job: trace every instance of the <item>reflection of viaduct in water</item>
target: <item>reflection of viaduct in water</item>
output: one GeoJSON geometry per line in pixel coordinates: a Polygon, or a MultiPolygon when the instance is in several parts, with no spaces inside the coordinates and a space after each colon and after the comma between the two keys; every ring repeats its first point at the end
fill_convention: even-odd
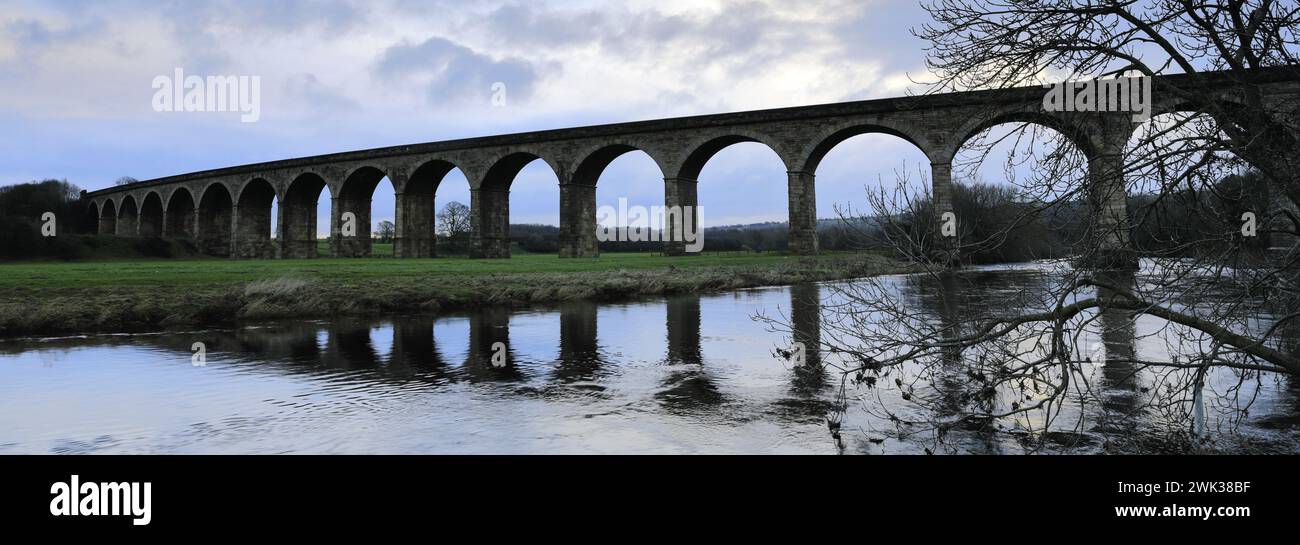
{"type": "Polygon", "coordinates": [[[603,358],[597,341],[598,305],[590,301],[572,301],[562,305],[560,309],[560,331],[559,358],[554,373],[555,378],[561,383],[585,382],[597,378],[606,364],[603,358]]]}
{"type": "MultiPolygon", "coordinates": [[[[666,406],[674,410],[686,411],[725,403],[727,399],[718,386],[716,378],[710,374],[701,347],[701,299],[697,293],[669,297],[666,306],[667,349],[664,362],[671,369],[663,381],[664,388],[655,396],[666,406]]],[[[794,340],[805,344],[805,365],[794,368],[791,375],[791,391],[800,401],[812,398],[825,389],[828,384],[820,353],[820,320],[821,310],[820,287],[814,283],[791,286],[791,317],[794,340]]],[[[818,404],[818,410],[825,410],[818,404]]]]}
{"type": "Polygon", "coordinates": [[[522,380],[524,376],[519,366],[515,364],[516,355],[511,346],[509,331],[511,312],[507,309],[496,307],[483,307],[470,315],[468,353],[464,367],[472,379],[489,380],[522,380]],[[499,364],[494,364],[494,358],[499,364]]]}
{"type": "Polygon", "coordinates": [[[663,381],[664,389],[655,395],[668,409],[686,411],[695,408],[716,405],[726,401],[704,366],[701,344],[701,299],[696,293],[668,297],[666,308],[667,350],[665,363],[673,367],[663,381]]]}
{"type": "MultiPolygon", "coordinates": [[[[1097,295],[1103,305],[1099,312],[1100,334],[1105,356],[1102,374],[1107,392],[1103,405],[1106,410],[1122,414],[1130,414],[1140,406],[1136,373],[1138,369],[1134,361],[1136,357],[1136,327],[1134,314],[1129,311],[1107,307],[1106,302],[1112,295],[1108,289],[1098,289],[1097,295]]],[[[1136,285],[1135,275],[1128,272],[1110,271],[1102,274],[1102,280],[1119,288],[1131,292],[1136,285]]]]}
{"type": "Polygon", "coordinates": [[[445,363],[437,348],[434,326],[435,321],[432,317],[420,316],[413,316],[397,321],[395,325],[392,353],[390,360],[392,364],[410,367],[428,366],[445,367],[445,363]]]}
{"type": "MultiPolygon", "coordinates": [[[[464,381],[525,381],[536,367],[518,362],[510,337],[511,310],[486,306],[467,316],[468,329],[463,361],[450,361],[440,348],[448,342],[437,334],[439,320],[429,316],[404,316],[390,322],[343,319],[330,323],[298,323],[197,334],[206,344],[210,358],[222,353],[236,361],[257,362],[269,370],[292,373],[331,374],[342,373],[373,380],[464,381]],[[375,342],[373,334],[391,325],[391,350],[375,342]],[[500,342],[509,364],[501,368],[492,364],[495,344],[500,342]]],[[[701,298],[697,293],[670,297],[665,303],[666,376],[656,397],[666,408],[685,410],[716,405],[726,401],[704,359],[701,344],[701,298]]],[[[571,301],[560,306],[558,352],[548,376],[557,384],[594,383],[612,370],[598,339],[599,304],[589,301],[571,301]]],[[[807,365],[792,371],[792,391],[797,399],[812,399],[828,385],[819,352],[820,288],[812,283],[791,288],[791,307],[796,339],[807,346],[807,365]]],[[[188,354],[196,334],[141,337],[164,348],[188,354]]],[[[546,365],[549,361],[525,362],[546,365]]],[[[600,388],[589,384],[580,387],[600,388]]]]}
{"type": "MultiPolygon", "coordinates": [[[[908,280],[915,293],[914,299],[926,319],[933,321],[933,340],[937,342],[952,343],[963,336],[963,327],[973,316],[962,316],[965,305],[973,301],[977,304],[988,296],[985,289],[970,289],[971,281],[951,272],[943,272],[936,277],[925,275],[917,275],[908,280]]],[[[939,417],[948,417],[962,413],[968,401],[968,394],[979,385],[972,382],[967,375],[967,366],[963,365],[963,349],[959,346],[946,345],[939,348],[939,361],[941,365],[936,371],[935,387],[939,395],[936,409],[939,417]]]]}
{"type": "MultiPolygon", "coordinates": [[[[986,313],[990,297],[996,298],[1004,305],[1015,302],[1008,294],[1018,292],[1025,297],[1015,308],[999,308],[994,311],[999,314],[1037,310],[1039,297],[1050,292],[1048,279],[1036,270],[1015,274],[1004,271],[996,275],[987,275],[972,270],[956,274],[947,273],[934,277],[916,276],[909,279],[914,301],[927,317],[934,320],[937,339],[952,339],[970,332],[962,330],[963,325],[979,321],[977,314],[986,313]]],[[[1086,351],[1099,341],[1105,353],[1093,352],[1077,356],[1093,358],[1100,370],[1102,383],[1095,385],[1102,396],[1101,402],[1104,409],[1119,416],[1131,414],[1140,406],[1136,373],[1137,368],[1133,362],[1136,356],[1135,322],[1133,313],[1115,308],[1103,308],[1088,329],[1093,332],[1083,337],[1080,347],[1086,351]]],[[[961,348],[940,348],[939,355],[943,365],[934,384],[938,394],[938,416],[950,416],[959,413],[967,402],[965,394],[980,386],[967,377],[961,348]]],[[[1100,279],[1123,289],[1132,291],[1137,282],[1132,271],[1104,271],[1100,279]]],[[[1108,297],[1106,290],[1099,290],[1098,297],[1108,297]]]]}
{"type": "Polygon", "coordinates": [[[380,358],[371,340],[371,323],[346,320],[332,325],[330,329],[324,355],[324,361],[327,366],[338,369],[367,369],[377,367],[380,363],[380,358]]]}
{"type": "Polygon", "coordinates": [[[821,290],[819,284],[808,283],[791,286],[790,322],[793,341],[804,346],[804,362],[793,369],[793,389],[796,394],[805,397],[810,397],[822,391],[828,384],[827,370],[823,368],[821,354],[821,290]]]}
{"type": "MultiPolygon", "coordinates": [[[[371,256],[371,203],[376,186],[386,177],[395,191],[396,256],[412,258],[435,255],[433,196],[445,176],[457,168],[469,179],[472,252],[483,257],[510,257],[509,190],[519,171],[535,160],[545,161],[559,179],[560,256],[597,256],[595,184],[613,159],[634,150],[644,151],[661,167],[665,206],[698,206],[697,181],[706,163],[723,148],[745,141],[766,144],[783,162],[788,175],[788,240],[794,254],[817,252],[815,174],[822,159],[834,146],[858,134],[881,133],[900,137],[919,148],[930,159],[932,191],[938,212],[952,211],[952,160],[964,143],[987,128],[1007,122],[1033,122],[1059,131],[1087,155],[1090,181],[1088,192],[1102,251],[1129,254],[1122,154],[1136,126],[1130,113],[1042,112],[1043,87],[1026,87],[721,114],[524,133],[355,151],[224,168],[145,181],[84,194],[100,234],[192,238],[206,252],[225,256],[302,258],[316,256],[316,205],[326,187],[330,195],[330,253],[337,257],[371,256]],[[272,207],[278,205],[277,224],[271,225],[272,207]]],[[[1223,73],[1157,76],[1153,87],[1185,91],[1156,93],[1153,115],[1197,109],[1187,98],[1234,102],[1245,78],[1262,90],[1268,108],[1290,108],[1295,102],[1296,77],[1290,66],[1253,71],[1249,77],[1223,73]]],[[[679,240],[665,244],[667,254],[682,254],[686,246],[679,240]]]]}

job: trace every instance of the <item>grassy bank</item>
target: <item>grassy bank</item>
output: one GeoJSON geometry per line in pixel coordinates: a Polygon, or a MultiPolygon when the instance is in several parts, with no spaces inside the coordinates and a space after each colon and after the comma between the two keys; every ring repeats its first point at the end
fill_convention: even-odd
{"type": "Polygon", "coordinates": [[[899,265],[879,256],[843,254],[802,258],[772,254],[734,253],[669,258],[653,254],[607,254],[596,259],[560,259],[554,255],[526,254],[505,261],[452,258],[417,260],[381,259],[249,260],[204,259],[182,260],[118,260],[70,263],[0,263],[0,337],[73,332],[150,330],[286,318],[317,318],[397,312],[427,312],[493,304],[525,306],[579,299],[616,300],[673,293],[713,291],[855,277],[902,271],[899,265]]]}

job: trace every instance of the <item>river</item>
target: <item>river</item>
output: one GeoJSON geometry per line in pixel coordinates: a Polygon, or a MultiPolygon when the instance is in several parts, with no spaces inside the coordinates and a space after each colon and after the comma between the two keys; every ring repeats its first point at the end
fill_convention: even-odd
{"type": "MultiPolygon", "coordinates": [[[[810,453],[919,453],[930,447],[926,440],[887,433],[889,425],[864,407],[872,394],[850,385],[847,400],[838,397],[839,374],[796,367],[773,352],[792,340],[753,318],[757,315],[789,316],[797,327],[813,330],[845,282],[682,296],[620,304],[568,303],[552,308],[517,310],[491,308],[441,315],[269,323],[238,328],[140,334],[18,339],[0,342],[0,453],[810,453]],[[828,430],[827,414],[843,406],[843,442],[834,440],[828,430]],[[195,343],[202,343],[202,361],[195,357],[195,343]]],[[[1288,377],[1269,377],[1252,386],[1249,416],[1230,425],[1213,418],[1210,432],[1217,450],[1292,453],[1300,451],[1300,394],[1288,377]]],[[[1103,426],[1092,416],[1076,427],[1071,418],[1048,452],[1162,451],[1167,432],[1155,414],[1136,416],[1128,426],[1103,426]]],[[[1045,268],[1025,267],[974,269],[963,273],[986,304],[1039,282],[1045,268]]],[[[1105,404],[1070,406],[1075,413],[1093,415],[1133,405],[1138,389],[1119,376],[1132,372],[1107,365],[1103,356],[1094,368],[1105,404]]],[[[1109,353],[1146,354],[1168,349],[1157,324],[1142,320],[1128,333],[1103,339],[1109,353]]],[[[952,439],[952,452],[1017,453],[1026,451],[1017,433],[972,433],[952,439]]],[[[915,291],[915,304],[926,307],[925,289],[913,278],[898,276],[884,280],[915,291]]],[[[1211,382],[1211,398],[1242,394],[1211,382]]]]}

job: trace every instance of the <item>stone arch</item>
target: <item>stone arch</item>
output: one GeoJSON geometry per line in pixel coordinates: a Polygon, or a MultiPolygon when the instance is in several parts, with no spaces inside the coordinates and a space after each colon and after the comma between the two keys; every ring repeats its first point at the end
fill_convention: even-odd
{"type": "Polygon", "coordinates": [[[421,258],[434,257],[436,253],[436,196],[439,188],[446,177],[454,170],[459,170],[463,175],[466,171],[454,161],[444,158],[431,158],[417,164],[410,172],[397,197],[395,256],[406,258],[421,258]]]}
{"type": "Polygon", "coordinates": [[[869,134],[883,134],[899,138],[917,148],[930,162],[932,191],[936,203],[940,210],[948,211],[951,207],[952,186],[951,181],[951,154],[944,153],[905,119],[891,124],[877,119],[863,119],[859,118],[840,123],[821,132],[808,142],[797,167],[791,170],[789,177],[789,250],[798,254],[815,254],[819,249],[815,175],[823,159],[835,148],[853,137],[869,134]]]}
{"type": "Polygon", "coordinates": [[[933,162],[941,155],[921,136],[899,128],[877,123],[855,121],[837,126],[821,133],[811,142],[803,155],[801,164],[792,170],[814,174],[824,157],[838,145],[853,137],[868,134],[885,134],[899,138],[915,146],[933,162]]]}
{"type": "Polygon", "coordinates": [[[202,190],[197,211],[197,240],[200,251],[212,255],[227,257],[231,256],[231,245],[233,226],[232,220],[234,203],[231,192],[225,183],[217,180],[207,184],[202,190]]]}
{"type": "Polygon", "coordinates": [[[789,154],[771,138],[760,134],[747,131],[735,130],[729,130],[722,134],[716,134],[697,139],[686,147],[686,154],[674,173],[665,173],[673,178],[688,180],[698,180],[699,175],[709,160],[724,149],[736,144],[748,142],[754,142],[764,145],[780,158],[789,171],[792,167],[789,154]]]}
{"type": "Polygon", "coordinates": [[[106,198],[91,206],[96,209],[96,213],[98,220],[97,229],[97,233],[101,235],[112,235],[116,234],[116,206],[111,198],[106,198]]]}
{"type": "MultiPolygon", "coordinates": [[[[1219,97],[1213,97],[1197,102],[1187,99],[1183,99],[1176,102],[1168,101],[1153,108],[1151,118],[1141,122],[1133,122],[1131,131],[1126,134],[1116,136],[1122,138],[1126,156],[1135,142],[1146,128],[1157,123],[1157,118],[1165,116],[1185,116],[1189,119],[1194,118],[1202,118],[1213,122],[1218,131],[1227,133],[1224,124],[1231,124],[1230,120],[1219,119],[1216,114],[1231,114],[1238,110],[1246,109],[1249,107],[1236,101],[1219,97]]],[[[1277,135],[1285,140],[1286,135],[1277,135]]],[[[1232,153],[1229,149],[1224,152],[1232,153]]],[[[1244,156],[1238,158],[1245,160],[1244,156]]]]}
{"type": "Polygon", "coordinates": [[[352,167],[345,172],[338,187],[338,197],[341,198],[370,200],[375,189],[383,178],[388,176],[388,169],[381,165],[367,163],[352,167]]]}
{"type": "Polygon", "coordinates": [[[653,162],[663,178],[665,170],[661,160],[644,146],[624,141],[602,143],[587,149],[579,157],[571,178],[560,186],[560,257],[598,257],[599,247],[596,235],[596,186],[602,174],[619,157],[635,151],[643,152],[653,162]]]}
{"type": "Polygon", "coordinates": [[[611,143],[603,143],[585,150],[576,163],[570,183],[580,185],[595,186],[601,175],[614,160],[628,153],[639,151],[646,154],[655,164],[663,175],[667,176],[667,170],[657,151],[647,146],[622,141],[611,143]]]}
{"type": "MultiPolygon", "coordinates": [[[[702,231],[698,199],[698,182],[700,174],[708,162],[724,149],[737,144],[751,142],[761,144],[778,157],[788,174],[791,169],[789,153],[783,153],[784,149],[765,136],[745,131],[729,130],[721,134],[713,134],[697,139],[686,148],[686,155],[675,174],[665,180],[665,206],[667,212],[664,223],[664,252],[669,255],[681,255],[701,248],[694,243],[702,231]]],[[[791,206],[796,205],[792,197],[791,206]]]]}
{"type": "Polygon", "coordinates": [[[139,207],[134,196],[126,193],[118,204],[116,234],[120,236],[126,236],[131,237],[138,236],[139,207]]]}
{"type": "Polygon", "coordinates": [[[489,191],[501,191],[508,192],[516,177],[524,167],[537,160],[542,160],[559,178],[564,171],[561,165],[548,158],[539,150],[515,150],[499,157],[489,166],[475,189],[489,191]]]}
{"type": "MultiPolygon", "coordinates": [[[[1036,198],[1069,199],[1076,195],[1086,197],[1090,217],[1084,238],[1089,242],[1080,261],[1104,268],[1131,268],[1137,266],[1137,256],[1131,246],[1131,226],[1128,219],[1127,196],[1124,179],[1124,148],[1134,128],[1129,113],[1052,113],[1024,109],[1004,111],[995,115],[971,119],[956,132],[950,157],[955,157],[978,135],[1000,125],[1031,125],[1053,131],[1081,154],[1084,163],[1078,165],[1081,177],[1078,184],[1072,184],[1058,176],[1042,178],[1051,185],[1043,195],[1035,195],[1036,198]]],[[[945,207],[935,207],[940,210],[953,210],[950,195],[945,207]]],[[[943,203],[936,184],[936,203],[943,203]]],[[[946,175],[951,181],[951,166],[946,175]]]]}
{"type": "Polygon", "coordinates": [[[1091,156],[1099,151],[1094,137],[1096,130],[1091,133],[1073,122],[1062,117],[1041,112],[1023,110],[1004,112],[993,116],[970,120],[956,131],[957,138],[953,139],[951,147],[947,151],[949,160],[973,138],[983,132],[999,125],[1015,123],[1023,123],[1041,126],[1052,130],[1060,134],[1086,155],[1091,156]]]}
{"type": "MultiPolygon", "coordinates": [[[[951,142],[952,147],[943,151],[947,165],[946,177],[951,185],[953,161],[961,154],[962,150],[971,146],[972,141],[984,133],[1000,126],[1009,125],[1013,131],[1026,130],[1028,126],[1035,130],[1045,130],[1061,137],[1071,147],[1078,151],[1086,162],[1079,165],[1081,173],[1100,167],[1108,154],[1114,160],[1122,160],[1123,147],[1132,131],[1132,127],[1128,122],[1114,123],[1118,119],[1129,120],[1129,114],[1065,114],[1059,115],[1040,111],[1015,110],[970,120],[957,130],[951,142]]],[[[1018,160],[1025,160],[1023,154],[1017,154],[1018,160]]]]}
{"type": "Polygon", "coordinates": [[[165,205],[165,224],[162,231],[165,236],[176,238],[193,238],[195,233],[196,207],[195,200],[192,192],[186,186],[178,186],[170,194],[165,205]]]}
{"type": "Polygon", "coordinates": [[[516,150],[499,157],[488,168],[476,188],[471,181],[471,245],[476,256],[486,258],[510,258],[510,229],[509,194],[511,186],[518,175],[528,164],[541,159],[561,181],[563,169],[557,168],[557,164],[532,150],[516,150]]]}
{"type": "Polygon", "coordinates": [[[278,234],[280,246],[280,257],[299,259],[317,257],[318,221],[318,207],[321,194],[328,186],[324,177],[314,171],[308,171],[295,176],[288,184],[281,199],[278,218],[279,224],[278,234]]]}
{"type": "MultiPolygon", "coordinates": [[[[944,174],[951,161],[934,143],[939,135],[913,137],[910,132],[872,123],[854,122],[840,125],[820,134],[801,164],[799,173],[792,173],[792,181],[814,179],[817,202],[808,204],[823,218],[834,218],[844,214],[855,215],[887,212],[871,209],[881,204],[867,187],[876,186],[873,182],[880,181],[880,192],[891,186],[910,192],[918,193],[917,198],[926,193],[943,194],[946,187],[932,188],[931,183],[936,179],[941,187],[949,177],[944,174]],[[833,164],[850,158],[854,159],[851,170],[845,170],[845,163],[833,164]],[[877,163],[869,166],[858,161],[877,163]],[[893,164],[885,168],[885,159],[893,164]],[[857,210],[852,209],[856,200],[857,210]]],[[[893,203],[898,206],[911,199],[903,199],[893,203]]],[[[903,122],[893,127],[909,125],[903,122]]]]}
{"type": "Polygon", "coordinates": [[[155,190],[150,190],[145,195],[141,205],[139,221],[139,236],[162,236],[163,232],[164,209],[162,199],[159,193],[155,190]]]}
{"type": "MultiPolygon", "coordinates": [[[[1285,233],[1290,230],[1285,211],[1295,206],[1284,191],[1267,182],[1239,187],[1236,182],[1251,181],[1251,169],[1267,176],[1266,172],[1232,146],[1221,146],[1222,141],[1231,140],[1231,129],[1224,126],[1229,120],[1220,119],[1216,114],[1235,115],[1232,111],[1242,106],[1238,103],[1211,98],[1199,104],[1188,101],[1168,104],[1166,108],[1154,109],[1150,119],[1137,123],[1124,146],[1122,172],[1125,190],[1132,194],[1160,195],[1158,199],[1135,204],[1129,212],[1131,227],[1140,232],[1151,229],[1151,222],[1161,208],[1178,199],[1177,194],[1196,195],[1213,193],[1239,203],[1267,224],[1273,222],[1264,236],[1244,241],[1248,247],[1258,243],[1256,250],[1272,247],[1289,247],[1295,245],[1297,238],[1285,233]],[[1204,102],[1215,103],[1207,107],[1204,102]]],[[[1295,140],[1285,134],[1271,138],[1236,140],[1245,147],[1281,145],[1293,149],[1295,140]]]]}
{"type": "Polygon", "coordinates": [[[402,193],[410,193],[414,192],[434,194],[445,177],[453,170],[466,171],[456,161],[442,158],[431,158],[417,164],[409,175],[405,185],[402,189],[402,193]]]}
{"type": "Polygon", "coordinates": [[[374,192],[381,181],[388,176],[387,170],[376,164],[362,164],[352,168],[346,173],[338,187],[337,194],[333,195],[331,235],[331,257],[370,257],[373,253],[373,241],[371,237],[372,217],[372,203],[374,192]]]}
{"type": "Polygon", "coordinates": [[[275,186],[264,177],[256,177],[240,185],[236,201],[232,247],[233,257],[242,258],[270,258],[275,256],[275,249],[272,240],[272,210],[277,197],[275,186]]]}

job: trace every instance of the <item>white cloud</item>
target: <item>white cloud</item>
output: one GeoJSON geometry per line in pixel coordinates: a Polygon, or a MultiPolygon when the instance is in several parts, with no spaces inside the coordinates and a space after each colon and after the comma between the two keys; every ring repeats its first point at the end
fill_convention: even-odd
{"type": "MultiPolygon", "coordinates": [[[[104,187],[123,174],[143,178],[269,159],[460,137],[600,123],[903,95],[909,85],[904,72],[922,67],[921,43],[902,41],[908,27],[918,24],[913,2],[844,0],[793,3],[775,0],[675,0],[658,3],[590,1],[488,3],[342,0],[305,3],[252,0],[159,3],[148,0],[38,2],[19,0],[0,16],[0,118],[39,138],[1,136],[0,176],[64,176],[86,188],[104,187]],[[155,113],[150,107],[153,76],[170,74],[175,66],[195,75],[256,75],[262,78],[262,122],[243,127],[235,116],[155,113]],[[510,107],[493,109],[488,99],[494,81],[507,81],[510,107]],[[69,161],[67,157],[95,157],[93,161],[69,161]]],[[[783,173],[774,171],[776,178],[748,203],[740,198],[731,212],[709,202],[719,217],[759,217],[743,209],[760,205],[783,215],[783,173]]],[[[545,198],[512,211],[529,218],[552,214],[545,198]]],[[[745,177],[754,173],[738,162],[725,170],[745,177]]]]}

